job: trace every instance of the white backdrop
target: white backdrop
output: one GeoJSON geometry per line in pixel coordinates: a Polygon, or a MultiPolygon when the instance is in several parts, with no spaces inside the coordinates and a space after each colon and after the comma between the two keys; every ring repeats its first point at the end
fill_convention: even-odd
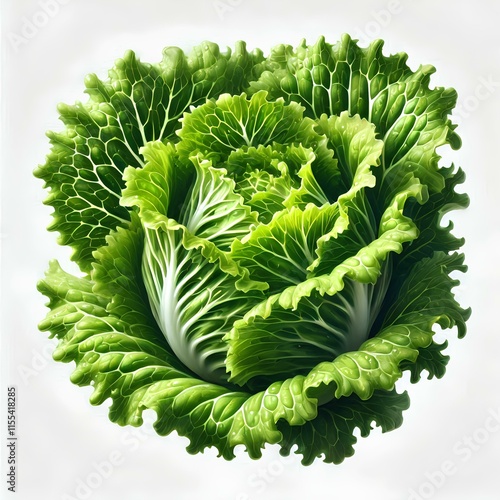
{"type": "MultiPolygon", "coordinates": [[[[2,421],[1,437],[5,435],[5,402],[7,385],[18,386],[18,500],[118,500],[163,499],[252,500],[330,498],[389,500],[435,499],[439,500],[500,499],[498,465],[500,447],[499,334],[498,322],[500,267],[497,263],[500,238],[498,221],[500,176],[499,162],[500,124],[500,3],[496,0],[473,2],[462,0],[388,0],[340,2],[317,0],[239,0],[164,2],[149,0],[3,0],[2,5],[2,421]],[[459,152],[442,151],[444,162],[458,162],[467,172],[467,184],[461,188],[471,195],[471,208],[452,215],[457,234],[466,236],[465,252],[470,269],[456,292],[461,304],[474,308],[466,339],[458,342],[455,332],[449,332],[451,361],[445,378],[411,385],[404,378],[398,388],[409,388],[412,404],[400,429],[383,436],[379,430],[356,444],[356,455],[337,467],[319,462],[303,468],[297,456],[281,459],[275,447],[268,447],[260,461],[251,461],[241,449],[232,463],[217,458],[212,450],[193,457],[184,450],[188,440],[174,435],[158,438],[147,424],[140,430],[118,427],[107,419],[107,405],[93,407],[87,402],[92,388],[79,388],[68,381],[74,366],[52,362],[50,355],[54,343],[37,330],[37,323],[46,315],[45,300],[34,288],[52,258],[58,258],[69,271],[69,250],[56,245],[56,234],[46,232],[51,210],[41,205],[46,194],[32,172],[50,150],[45,130],[61,130],[55,104],[83,99],[83,77],[93,71],[103,78],[115,60],[131,47],[143,61],[157,62],[165,45],[176,45],[188,50],[205,39],[232,46],[237,39],[247,40],[249,48],[261,47],[266,53],[273,45],[286,42],[295,45],[304,37],[312,43],[322,34],[333,44],[345,31],[365,44],[376,37],[386,39],[385,54],[406,51],[413,70],[421,63],[434,64],[438,70],[432,83],[457,88],[460,102],[456,118],[464,144],[459,152]]],[[[2,460],[1,498],[9,498],[5,482],[6,463],[2,460]]]]}

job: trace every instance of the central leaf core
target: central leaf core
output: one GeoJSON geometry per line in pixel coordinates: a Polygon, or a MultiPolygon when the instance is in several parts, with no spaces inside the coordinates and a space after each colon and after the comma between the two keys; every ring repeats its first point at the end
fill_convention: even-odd
{"type": "Polygon", "coordinates": [[[376,139],[374,127],[365,120],[345,114],[312,120],[303,116],[304,110],[298,103],[268,102],[266,92],[257,92],[250,97],[224,95],[184,114],[179,144],[150,143],[142,150],[146,161],[144,168],[125,171],[124,205],[138,206],[145,233],[142,273],[154,317],[174,353],[183,364],[204,380],[219,383],[233,383],[253,388],[306,373],[323,361],[331,361],[343,352],[355,350],[367,339],[387,288],[387,279],[378,279],[381,264],[374,256],[377,250],[369,248],[380,229],[364,193],[377,182],[371,170],[379,164],[383,143],[376,139]]]}

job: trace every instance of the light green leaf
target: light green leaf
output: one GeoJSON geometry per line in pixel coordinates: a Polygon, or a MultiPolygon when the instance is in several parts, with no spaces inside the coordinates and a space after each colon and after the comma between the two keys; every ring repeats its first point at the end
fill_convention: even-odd
{"type": "Polygon", "coordinates": [[[375,178],[371,172],[372,166],[376,165],[382,149],[382,143],[376,140],[373,127],[367,121],[344,114],[340,117],[332,117],[321,125],[329,131],[331,138],[341,155],[343,174],[352,186],[346,193],[340,196],[335,204],[331,205],[313,175],[312,167],[315,157],[311,151],[295,148],[294,156],[302,155],[302,165],[297,175],[303,179],[300,188],[293,189],[284,203],[290,210],[278,212],[269,224],[261,224],[249,235],[240,241],[235,241],[232,248],[232,257],[243,267],[249,270],[252,280],[269,283],[271,292],[282,291],[287,284],[296,285],[310,277],[310,273],[323,261],[324,273],[330,273],[342,259],[338,261],[338,249],[347,243],[347,253],[352,256],[375,238],[376,228],[364,195],[364,188],[374,186],[375,178]],[[348,228],[352,230],[338,242],[339,235],[348,228]],[[316,202],[319,206],[311,204],[304,206],[306,201],[316,202]],[[353,215],[352,223],[348,218],[353,215]]]}
{"type": "Polygon", "coordinates": [[[339,175],[336,160],[332,158],[332,151],[326,149],[326,138],[313,134],[309,141],[313,138],[317,141],[315,149],[298,145],[282,146],[278,144],[271,146],[246,147],[232,152],[227,159],[225,166],[232,177],[236,179],[236,191],[244,197],[246,203],[256,210],[259,214],[259,220],[264,223],[268,223],[276,214],[287,208],[297,207],[303,209],[311,202],[319,206],[329,202],[330,198],[336,198],[335,190],[338,185],[337,179],[339,175]]]}
{"type": "Polygon", "coordinates": [[[297,177],[300,177],[300,188],[290,188],[283,204],[288,208],[296,207],[304,210],[308,204],[312,203],[318,206],[329,204],[329,198],[326,193],[331,193],[336,184],[337,172],[337,161],[332,159],[327,161],[327,165],[321,162],[321,158],[317,156],[311,149],[306,149],[301,146],[297,147],[292,147],[291,150],[300,163],[300,167],[297,172],[297,177]],[[329,178],[325,182],[325,176],[329,178]]]}
{"type": "Polygon", "coordinates": [[[47,331],[51,333],[51,337],[64,338],[73,327],[77,323],[89,313],[99,316],[104,314],[109,300],[93,292],[93,283],[88,277],[78,278],[63,271],[57,261],[53,260],[49,263],[49,268],[46,274],[46,278],[38,283],[37,287],[40,292],[49,298],[47,305],[49,311],[46,317],[39,325],[40,331],[47,331]]]}
{"type": "Polygon", "coordinates": [[[287,163],[279,162],[276,167],[280,174],[274,174],[264,170],[250,170],[245,173],[240,181],[236,190],[244,199],[246,204],[258,213],[258,218],[260,222],[267,223],[277,214],[283,211],[285,208],[283,204],[289,195],[291,187],[294,181],[289,174],[287,163]]]}
{"type": "Polygon", "coordinates": [[[198,152],[209,158],[218,157],[223,160],[227,158],[231,152],[245,146],[248,147],[262,145],[266,146],[274,142],[282,144],[293,143],[303,132],[304,128],[312,128],[312,121],[303,120],[303,108],[295,103],[285,106],[283,99],[272,103],[266,100],[267,92],[258,92],[248,99],[245,93],[240,96],[222,95],[215,101],[209,101],[191,112],[184,114],[182,128],[177,132],[181,140],[178,147],[181,158],[186,158],[198,152]]]}
{"type": "Polygon", "coordinates": [[[145,160],[145,167],[140,169],[129,167],[125,169],[123,177],[126,183],[126,189],[123,190],[120,204],[125,207],[139,206],[143,223],[153,223],[158,216],[178,218],[182,209],[183,204],[191,185],[194,172],[192,166],[181,163],[177,157],[175,147],[170,143],[165,144],[159,141],[149,143],[140,150],[145,160]]]}
{"type": "Polygon", "coordinates": [[[308,274],[307,270],[314,260],[316,256],[314,252],[318,239],[323,235],[331,231],[338,217],[338,210],[336,205],[328,205],[322,208],[311,204],[304,210],[293,208],[279,213],[268,225],[260,225],[250,234],[241,240],[234,241],[230,255],[241,267],[248,270],[252,280],[268,284],[271,293],[283,290],[286,286],[291,284],[296,285],[305,280],[308,274]]]}
{"type": "Polygon", "coordinates": [[[347,112],[343,112],[338,116],[328,116],[324,114],[318,119],[316,131],[328,139],[328,145],[334,152],[335,157],[338,161],[342,181],[345,191],[356,187],[361,177],[370,171],[370,167],[379,165],[384,143],[376,138],[376,130],[374,125],[365,119],[361,119],[358,115],[351,117],[347,112]]]}

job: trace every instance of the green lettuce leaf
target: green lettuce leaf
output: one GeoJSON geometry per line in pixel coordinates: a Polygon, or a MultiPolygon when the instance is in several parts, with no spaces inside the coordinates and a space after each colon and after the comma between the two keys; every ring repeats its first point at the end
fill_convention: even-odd
{"type": "Polygon", "coordinates": [[[303,455],[302,464],[307,465],[312,464],[315,458],[323,457],[325,462],[338,464],[355,453],[353,446],[357,441],[353,433],[356,428],[360,429],[362,437],[367,437],[372,429],[371,425],[373,421],[381,428],[382,432],[388,432],[401,426],[403,420],[402,412],[409,408],[409,398],[406,392],[400,394],[394,391],[376,391],[370,399],[365,401],[354,395],[330,402],[319,407],[317,417],[301,426],[291,426],[281,421],[278,426],[284,437],[280,443],[282,455],[288,456],[292,448],[296,445],[297,449],[294,453],[303,455]]]}
{"type": "Polygon", "coordinates": [[[272,102],[266,101],[267,93],[263,91],[254,94],[249,100],[245,94],[238,96],[232,96],[224,93],[216,102],[210,101],[189,113],[184,114],[183,125],[178,134],[181,139],[178,149],[181,157],[187,157],[199,151],[206,156],[226,158],[231,152],[244,146],[268,145],[274,142],[281,144],[293,143],[305,127],[311,127],[312,123],[303,120],[303,108],[295,103],[285,106],[283,100],[272,102]]]}

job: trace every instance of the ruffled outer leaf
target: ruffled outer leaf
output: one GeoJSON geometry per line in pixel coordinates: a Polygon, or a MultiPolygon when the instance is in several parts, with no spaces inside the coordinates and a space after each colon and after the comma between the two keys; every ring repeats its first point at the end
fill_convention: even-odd
{"type": "Polygon", "coordinates": [[[325,462],[338,464],[355,453],[353,446],[357,440],[353,433],[356,427],[360,429],[362,437],[367,437],[372,429],[371,425],[374,420],[384,433],[398,428],[402,423],[402,411],[409,408],[409,399],[407,393],[399,394],[395,391],[376,391],[370,399],[364,401],[353,395],[318,407],[318,414],[314,420],[297,427],[290,426],[281,421],[278,426],[283,435],[281,443],[281,454],[287,456],[295,444],[297,448],[295,453],[303,455],[302,464],[307,465],[313,464],[314,459],[323,456],[325,462]]]}

